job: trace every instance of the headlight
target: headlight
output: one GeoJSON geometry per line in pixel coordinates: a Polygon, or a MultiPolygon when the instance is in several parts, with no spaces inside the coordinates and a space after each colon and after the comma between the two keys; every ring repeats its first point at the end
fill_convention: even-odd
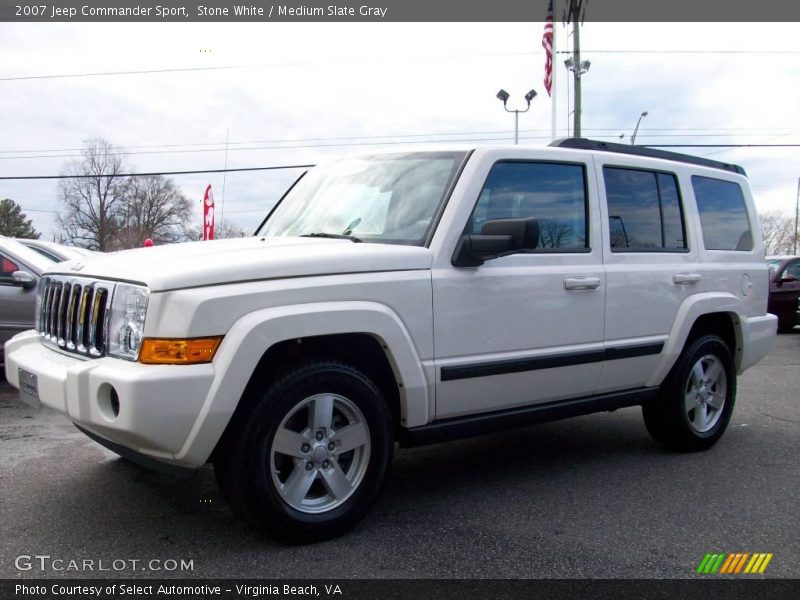
{"type": "Polygon", "coordinates": [[[113,356],[130,360],[137,360],[142,340],[149,296],[149,291],[146,287],[122,283],[118,283],[115,288],[109,320],[108,337],[108,353],[113,356]]]}

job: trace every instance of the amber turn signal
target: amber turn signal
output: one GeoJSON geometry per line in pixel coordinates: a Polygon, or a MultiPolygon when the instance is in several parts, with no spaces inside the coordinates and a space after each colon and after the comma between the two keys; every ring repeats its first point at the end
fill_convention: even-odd
{"type": "Polygon", "coordinates": [[[138,362],[146,364],[199,364],[211,362],[222,339],[222,336],[207,338],[179,339],[157,339],[147,338],[143,340],[138,362]]]}

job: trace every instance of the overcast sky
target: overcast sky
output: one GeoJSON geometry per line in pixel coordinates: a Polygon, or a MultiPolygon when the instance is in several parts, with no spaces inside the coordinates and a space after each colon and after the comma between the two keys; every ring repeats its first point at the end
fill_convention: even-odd
{"type": "MultiPolygon", "coordinates": [[[[479,144],[513,142],[513,115],[505,113],[495,95],[502,86],[513,95],[509,107],[524,106],[523,95],[532,87],[539,92],[529,113],[520,116],[521,143],[540,146],[549,142],[551,102],[543,88],[542,23],[468,24],[338,23],[198,24],[0,24],[0,176],[58,174],[88,138],[103,137],[124,149],[130,168],[141,172],[223,168],[226,135],[229,130],[228,168],[313,163],[327,157],[379,148],[407,148],[411,142],[451,140],[479,144]],[[12,80],[17,77],[192,68],[227,67],[216,70],[12,80]]],[[[628,140],[641,111],[648,111],[636,141],[642,143],[800,143],[800,41],[797,24],[586,23],[581,32],[583,56],[593,64],[584,79],[584,136],[615,141],[622,132],[628,140]]],[[[685,151],[744,165],[752,179],[758,209],[793,212],[800,169],[800,148],[694,149],[685,151]]],[[[225,218],[252,229],[299,171],[229,174],[225,183],[225,218]]],[[[55,233],[52,211],[60,209],[55,181],[0,181],[0,198],[10,197],[22,205],[48,239],[55,233]]],[[[196,201],[197,225],[205,184],[212,183],[219,208],[222,198],[223,175],[175,176],[185,194],[196,201]]],[[[568,114],[565,55],[558,55],[558,136],[567,135],[568,114]]],[[[558,26],[560,50],[567,50],[566,30],[558,26]]]]}

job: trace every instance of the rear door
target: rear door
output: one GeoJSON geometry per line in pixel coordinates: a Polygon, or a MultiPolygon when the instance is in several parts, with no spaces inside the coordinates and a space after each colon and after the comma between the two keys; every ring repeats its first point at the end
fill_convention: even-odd
{"type": "Polygon", "coordinates": [[[678,174],[671,166],[661,167],[646,159],[597,154],[595,158],[601,199],[601,211],[604,235],[603,254],[606,276],[605,338],[607,350],[606,361],[598,388],[599,393],[643,387],[655,369],[680,305],[686,297],[703,290],[703,277],[696,267],[698,256],[695,240],[687,239],[686,213],[678,174]]]}

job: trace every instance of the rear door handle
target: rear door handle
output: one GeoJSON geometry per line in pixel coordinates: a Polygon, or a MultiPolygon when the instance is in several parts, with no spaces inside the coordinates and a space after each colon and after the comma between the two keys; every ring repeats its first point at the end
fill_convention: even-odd
{"type": "Polygon", "coordinates": [[[596,277],[570,277],[564,279],[564,286],[566,290],[590,290],[598,288],[601,282],[600,278],[596,277]]]}
{"type": "Polygon", "coordinates": [[[695,273],[677,273],[673,275],[673,282],[677,285],[685,285],[699,283],[702,279],[702,275],[695,273]]]}

